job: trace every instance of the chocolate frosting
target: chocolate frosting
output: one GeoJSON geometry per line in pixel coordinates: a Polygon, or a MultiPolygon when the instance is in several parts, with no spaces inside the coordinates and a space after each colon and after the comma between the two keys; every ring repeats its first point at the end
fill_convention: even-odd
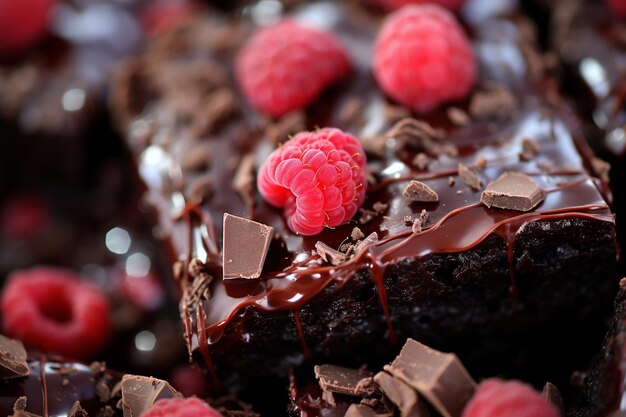
{"type": "MultiPolygon", "coordinates": [[[[376,283],[383,311],[388,312],[383,278],[387,267],[408,258],[470,250],[495,233],[504,238],[512,249],[517,231],[527,222],[577,218],[613,223],[613,218],[603,194],[607,186],[586,173],[590,155],[566,107],[557,99],[553,84],[534,68],[536,54],[515,13],[515,2],[503,2],[497,11],[490,2],[475,0],[468,3],[464,15],[480,67],[480,78],[475,94],[485,95],[478,106],[472,98],[455,104],[451,120],[445,107],[424,117],[432,132],[392,128],[396,121],[410,115],[407,110],[389,103],[372,78],[370,65],[372,48],[380,17],[363,10],[356,2],[314,2],[291,11],[289,17],[334,31],[350,50],[353,67],[351,75],[329,90],[305,112],[295,112],[279,120],[267,120],[253,110],[237,92],[231,77],[233,56],[258,22],[253,19],[263,2],[248,7],[238,24],[210,16],[153,43],[144,54],[128,64],[117,80],[112,106],[137,158],[138,169],[148,188],[148,199],[158,208],[161,231],[170,243],[176,258],[184,263],[198,257],[214,278],[204,296],[195,292],[195,282],[186,274],[179,275],[182,292],[181,310],[190,351],[199,351],[208,361],[210,345],[218,343],[229,323],[247,307],[270,313],[276,311],[298,311],[332,283],[348,280],[359,270],[368,270],[376,283]],[[253,152],[257,169],[276,145],[294,131],[319,126],[336,126],[360,138],[367,152],[371,181],[361,215],[346,225],[309,237],[297,236],[287,228],[281,211],[265,203],[253,189],[247,199],[231,184],[238,164],[253,152]],[[221,221],[224,212],[248,218],[274,228],[275,234],[259,280],[222,280],[221,221]],[[468,186],[459,175],[459,163],[474,169],[484,185],[508,171],[525,173],[545,191],[544,201],[528,213],[487,207],[480,203],[480,191],[468,186]],[[327,265],[315,251],[317,241],[337,249],[350,235],[356,224],[365,236],[378,236],[363,250],[339,265],[327,265]],[[408,203],[402,192],[410,180],[421,181],[437,193],[440,202],[408,203]],[[211,128],[198,129],[202,115],[194,109],[214,105],[217,98],[228,96],[211,128]],[[196,151],[212,155],[210,166],[200,171],[183,168],[183,160],[196,151]],[[202,199],[194,198],[189,189],[208,178],[212,181],[202,199]],[[428,218],[417,231],[407,219],[422,218],[423,209],[428,218]],[[421,154],[428,155],[427,169],[421,169],[413,162],[421,154]],[[527,150],[529,138],[538,145],[529,158],[527,150]],[[472,118],[459,124],[459,113],[472,118]]],[[[510,296],[516,295],[513,280],[510,296]]]]}

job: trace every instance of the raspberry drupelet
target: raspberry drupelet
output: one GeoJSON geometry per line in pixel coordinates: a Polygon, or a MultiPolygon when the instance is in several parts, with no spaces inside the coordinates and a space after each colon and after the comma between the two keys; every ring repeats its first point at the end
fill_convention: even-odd
{"type": "Polygon", "coordinates": [[[332,33],[311,29],[287,20],[275,25],[262,29],[253,36],[240,52],[236,64],[236,74],[239,85],[248,100],[259,110],[273,116],[280,116],[292,110],[304,108],[317,98],[323,89],[348,73],[350,65],[347,53],[332,33]]]}
{"type": "Polygon", "coordinates": [[[475,59],[470,42],[453,14],[447,10],[437,5],[411,5],[403,8],[389,15],[386,19],[376,41],[373,62],[374,74],[382,90],[392,99],[421,113],[427,113],[446,102],[462,99],[469,93],[477,78],[477,71],[475,59]]]}
{"type": "Polygon", "coordinates": [[[367,184],[365,177],[366,157],[359,140],[353,136],[335,128],[325,128],[315,132],[301,132],[274,151],[261,168],[257,180],[259,191],[266,201],[275,206],[284,208],[288,226],[292,231],[305,235],[314,235],[319,233],[326,227],[336,227],[350,220],[364,201],[367,184]]]}
{"type": "Polygon", "coordinates": [[[389,11],[394,10],[400,9],[400,8],[410,4],[421,4],[428,3],[437,4],[450,10],[455,11],[460,9],[465,2],[465,0],[374,0],[374,4],[375,3],[384,9],[389,11]]]}
{"type": "Polygon", "coordinates": [[[194,397],[189,398],[181,398],[163,399],[158,401],[141,416],[143,417],[222,417],[222,415],[203,401],[194,397]]]}

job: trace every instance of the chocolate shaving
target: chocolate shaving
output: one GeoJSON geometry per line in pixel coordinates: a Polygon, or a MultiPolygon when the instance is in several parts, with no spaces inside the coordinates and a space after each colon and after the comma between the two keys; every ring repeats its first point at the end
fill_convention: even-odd
{"type": "Polygon", "coordinates": [[[466,126],[471,122],[469,115],[463,110],[457,107],[449,107],[446,112],[448,118],[454,125],[459,127],[466,126]]]}
{"type": "Polygon", "coordinates": [[[521,161],[530,161],[538,155],[540,151],[540,147],[538,143],[532,139],[524,138],[522,141],[522,150],[519,155],[521,161]]]}
{"type": "Polygon", "coordinates": [[[5,379],[29,376],[29,369],[27,361],[27,354],[22,342],[8,338],[0,334],[0,379],[5,379]]]}
{"type": "Polygon", "coordinates": [[[121,406],[124,417],[139,417],[153,405],[157,400],[182,397],[170,384],[163,380],[150,377],[131,375],[128,374],[123,377],[121,384],[121,406]]]}
{"type": "Polygon", "coordinates": [[[374,380],[380,387],[385,395],[399,408],[401,417],[429,417],[430,413],[418,396],[417,392],[407,384],[400,380],[383,371],[374,376],[374,380]]]}
{"type": "Polygon", "coordinates": [[[250,279],[254,279],[260,277],[274,231],[273,227],[247,219],[225,213],[223,220],[223,279],[235,279],[239,278],[250,279]]]}
{"type": "Polygon", "coordinates": [[[88,413],[82,408],[79,401],[76,401],[71,407],[69,412],[68,417],[88,417],[88,413]]]}
{"type": "Polygon", "coordinates": [[[507,87],[499,84],[492,83],[484,87],[482,91],[477,91],[472,97],[469,108],[470,114],[474,117],[478,118],[501,119],[506,119],[512,117],[516,112],[518,106],[518,102],[516,98],[507,87]]]}
{"type": "Polygon", "coordinates": [[[27,401],[27,396],[22,396],[17,399],[14,404],[13,409],[13,413],[10,417],[40,417],[40,416],[26,411],[27,401]]]}
{"type": "Polygon", "coordinates": [[[416,219],[412,221],[411,229],[414,234],[417,234],[421,232],[422,230],[422,222],[420,219],[416,219]]]}
{"type": "Polygon", "coordinates": [[[439,197],[437,193],[433,190],[426,184],[422,182],[414,180],[411,180],[406,186],[403,191],[404,198],[412,202],[435,202],[439,201],[439,197]]]}
{"type": "Polygon", "coordinates": [[[346,254],[332,248],[323,242],[319,241],[315,245],[316,250],[320,257],[326,262],[328,262],[335,266],[345,262],[347,258],[346,254]]]}
{"type": "Polygon", "coordinates": [[[560,412],[564,412],[564,402],[559,390],[555,385],[547,381],[544,386],[541,394],[544,399],[556,407],[560,412]]]}
{"type": "Polygon", "coordinates": [[[458,172],[459,176],[463,182],[471,188],[476,190],[480,190],[483,185],[482,181],[477,172],[476,167],[468,166],[462,163],[458,163],[458,172]]]}
{"type": "Polygon", "coordinates": [[[398,356],[391,364],[384,367],[387,372],[403,381],[416,390],[441,414],[445,417],[459,417],[475,389],[476,384],[455,355],[443,353],[432,349],[414,340],[408,339],[398,356]]]}
{"type": "Polygon", "coordinates": [[[518,172],[505,172],[497,179],[489,184],[482,194],[480,199],[483,204],[490,208],[495,207],[499,208],[526,212],[531,210],[539,204],[544,199],[544,192],[542,188],[526,174],[518,172]]]}

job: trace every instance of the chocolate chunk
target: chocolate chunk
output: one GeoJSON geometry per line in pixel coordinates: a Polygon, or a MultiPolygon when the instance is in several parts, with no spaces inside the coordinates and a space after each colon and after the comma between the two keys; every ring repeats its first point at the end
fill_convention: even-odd
{"type": "Polygon", "coordinates": [[[542,393],[542,397],[547,401],[553,405],[559,410],[563,412],[564,408],[564,404],[563,399],[557,387],[553,384],[547,381],[543,388],[542,393]]]}
{"type": "Polygon", "coordinates": [[[518,104],[516,97],[512,94],[510,90],[504,86],[499,84],[491,84],[484,87],[482,91],[476,92],[472,97],[469,108],[471,115],[478,118],[507,119],[515,114],[518,104]]]}
{"type": "Polygon", "coordinates": [[[474,392],[476,384],[458,359],[456,355],[443,353],[432,349],[414,340],[408,339],[398,356],[391,364],[384,367],[386,371],[405,382],[420,393],[437,411],[445,417],[459,417],[465,405],[474,392]]]}
{"type": "Polygon", "coordinates": [[[476,190],[480,190],[483,185],[482,181],[479,176],[475,167],[468,166],[459,162],[458,167],[458,173],[462,181],[467,185],[472,188],[476,190]]]}
{"type": "Polygon", "coordinates": [[[522,150],[519,156],[521,161],[529,161],[533,159],[539,153],[540,149],[539,144],[535,141],[531,139],[525,138],[522,141],[522,150]]]}
{"type": "Polygon", "coordinates": [[[27,376],[29,373],[29,368],[26,360],[27,358],[27,354],[21,341],[10,339],[0,334],[0,379],[14,378],[27,376]]]}
{"type": "Polygon", "coordinates": [[[37,415],[26,411],[27,402],[27,398],[26,396],[22,396],[17,399],[14,404],[13,409],[13,413],[10,417],[40,417],[37,415]]]}
{"type": "Polygon", "coordinates": [[[544,199],[544,192],[542,188],[526,174],[517,172],[505,172],[497,179],[489,184],[481,195],[481,202],[488,207],[495,207],[526,212],[531,210],[539,204],[544,199]]]}
{"type": "Polygon", "coordinates": [[[361,239],[365,238],[365,236],[363,232],[358,227],[354,227],[351,234],[351,238],[356,241],[361,239]]]}
{"type": "Polygon", "coordinates": [[[348,409],[344,415],[344,417],[391,417],[390,413],[377,414],[374,409],[366,405],[352,404],[348,409]]]}
{"type": "Polygon", "coordinates": [[[385,372],[380,372],[374,376],[374,381],[379,385],[383,392],[400,410],[401,417],[428,417],[429,413],[424,403],[420,400],[416,391],[408,385],[399,379],[392,376],[385,372]]]}
{"type": "Polygon", "coordinates": [[[347,258],[345,254],[339,251],[332,248],[323,242],[319,241],[315,245],[316,250],[319,255],[325,262],[329,262],[333,265],[338,265],[346,261],[347,258]]]}
{"type": "Polygon", "coordinates": [[[166,381],[150,377],[131,375],[126,374],[123,378],[121,384],[121,406],[124,417],[139,417],[153,405],[157,400],[164,399],[181,397],[181,395],[172,387],[166,381]]]}
{"type": "Polygon", "coordinates": [[[314,368],[315,375],[323,391],[348,395],[353,396],[360,396],[364,397],[369,396],[376,392],[376,388],[372,381],[372,377],[362,371],[333,365],[316,365],[314,368]]]}
{"type": "Polygon", "coordinates": [[[469,115],[463,110],[457,107],[449,107],[446,112],[449,120],[455,125],[460,127],[468,125],[471,121],[469,115]]]}
{"type": "Polygon", "coordinates": [[[82,408],[78,400],[71,407],[69,412],[68,417],[88,417],[88,413],[82,408]]]}
{"type": "Polygon", "coordinates": [[[223,220],[223,279],[229,279],[242,278],[251,279],[258,278],[261,274],[265,260],[270,244],[274,228],[248,219],[234,216],[225,212],[223,220]]]}
{"type": "Polygon", "coordinates": [[[414,202],[435,202],[439,201],[439,197],[437,193],[424,183],[416,180],[411,180],[403,190],[403,196],[408,200],[414,202]]]}
{"type": "Polygon", "coordinates": [[[372,232],[371,234],[367,236],[364,240],[357,244],[354,250],[355,254],[357,254],[361,252],[367,248],[368,247],[378,242],[378,236],[376,232],[372,232]]]}

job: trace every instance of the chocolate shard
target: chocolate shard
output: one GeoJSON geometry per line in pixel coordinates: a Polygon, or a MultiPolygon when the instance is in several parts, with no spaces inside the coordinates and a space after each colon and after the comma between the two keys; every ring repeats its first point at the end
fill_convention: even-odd
{"type": "Polygon", "coordinates": [[[121,385],[121,393],[122,397],[120,401],[124,417],[139,417],[153,405],[157,400],[164,399],[181,397],[181,394],[176,391],[168,382],[156,378],[133,375],[125,375],[122,380],[121,385]]]}
{"type": "Polygon", "coordinates": [[[541,394],[544,399],[556,407],[559,411],[564,412],[564,402],[559,390],[555,385],[547,381],[544,386],[541,394]]]}
{"type": "Polygon", "coordinates": [[[226,213],[225,212],[223,220],[223,279],[235,279],[239,278],[252,279],[258,278],[261,274],[267,253],[268,252],[274,229],[270,226],[226,213]]]}
{"type": "Polygon", "coordinates": [[[14,404],[13,409],[13,413],[10,417],[40,417],[40,416],[26,411],[27,401],[27,396],[22,396],[17,399],[14,404]]]}
{"type": "Polygon", "coordinates": [[[314,368],[315,375],[319,382],[320,386],[324,392],[329,392],[343,394],[353,396],[359,396],[364,397],[369,396],[376,392],[376,388],[372,381],[372,377],[358,370],[332,365],[316,365],[314,368]]]}
{"type": "Polygon", "coordinates": [[[316,251],[319,255],[325,262],[329,262],[333,265],[339,265],[346,261],[347,257],[344,253],[332,248],[323,242],[319,241],[315,244],[316,251]]]}
{"type": "Polygon", "coordinates": [[[544,192],[542,188],[526,174],[518,172],[506,172],[488,185],[481,195],[481,202],[489,208],[493,207],[526,212],[531,210],[539,204],[544,198],[544,192]]]}
{"type": "Polygon", "coordinates": [[[416,180],[411,180],[403,190],[403,196],[408,200],[414,202],[435,202],[439,201],[439,197],[437,193],[424,183],[416,180]]]}
{"type": "Polygon", "coordinates": [[[0,379],[5,379],[23,377],[27,376],[29,373],[29,368],[27,362],[27,354],[23,345],[20,341],[11,339],[0,334],[0,379]]]}
{"type": "Polygon", "coordinates": [[[459,360],[456,355],[443,353],[432,349],[412,339],[408,339],[397,358],[391,364],[384,367],[387,372],[405,382],[417,391],[444,417],[460,417],[463,409],[475,390],[476,384],[459,360]]]}
{"type": "Polygon", "coordinates": [[[470,187],[476,190],[480,190],[483,185],[482,181],[479,176],[476,168],[460,163],[458,165],[458,172],[459,176],[464,183],[470,187]]]}
{"type": "Polygon", "coordinates": [[[354,249],[354,254],[358,254],[364,250],[368,247],[378,242],[378,236],[376,232],[372,232],[372,233],[368,235],[365,239],[358,243],[354,249]]]}
{"type": "Polygon", "coordinates": [[[383,371],[374,376],[374,380],[380,387],[385,395],[399,408],[401,417],[429,417],[430,415],[426,406],[420,399],[416,391],[408,385],[399,379],[394,377],[383,371]]]}
{"type": "Polygon", "coordinates": [[[391,414],[387,413],[379,414],[372,408],[366,405],[352,404],[348,409],[344,415],[344,417],[391,417],[391,414]]]}
{"type": "Polygon", "coordinates": [[[539,154],[540,150],[540,146],[537,142],[533,140],[525,137],[522,141],[522,150],[519,155],[520,156],[520,160],[524,161],[528,161],[532,160],[535,156],[539,154]]]}
{"type": "Polygon", "coordinates": [[[88,413],[82,408],[79,401],[76,401],[71,408],[69,412],[68,417],[88,417],[88,413]]]}

